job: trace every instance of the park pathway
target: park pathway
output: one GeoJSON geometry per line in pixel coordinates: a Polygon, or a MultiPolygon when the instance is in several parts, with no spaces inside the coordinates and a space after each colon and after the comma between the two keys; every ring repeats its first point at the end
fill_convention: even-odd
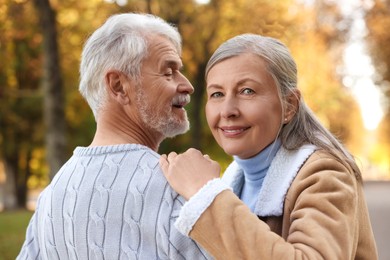
{"type": "Polygon", "coordinates": [[[372,225],[378,249],[379,260],[390,260],[390,181],[366,181],[364,184],[364,189],[369,210],[372,225]]]}

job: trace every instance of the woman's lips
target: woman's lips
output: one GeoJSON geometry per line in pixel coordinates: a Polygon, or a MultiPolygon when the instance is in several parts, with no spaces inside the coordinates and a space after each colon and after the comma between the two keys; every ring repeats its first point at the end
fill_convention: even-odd
{"type": "Polygon", "coordinates": [[[234,126],[230,126],[228,127],[219,127],[219,128],[222,132],[224,136],[229,137],[235,137],[240,135],[250,128],[251,127],[234,126]]]}

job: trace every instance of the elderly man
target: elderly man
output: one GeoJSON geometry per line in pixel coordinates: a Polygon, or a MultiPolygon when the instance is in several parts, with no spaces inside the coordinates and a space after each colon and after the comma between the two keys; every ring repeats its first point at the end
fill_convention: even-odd
{"type": "Polygon", "coordinates": [[[103,26],[96,30],[86,43],[82,54],[80,91],[93,111],[97,124],[95,135],[90,147],[77,147],[71,157],[40,196],[35,213],[28,227],[26,240],[17,259],[198,259],[206,259],[210,256],[192,240],[181,235],[173,226],[184,200],[170,188],[158,165],[159,156],[156,152],[163,139],[184,133],[189,129],[189,124],[184,106],[188,104],[194,89],[187,79],[180,71],[182,67],[181,55],[181,39],[176,29],[156,16],[129,13],[111,16],[103,26]]]}

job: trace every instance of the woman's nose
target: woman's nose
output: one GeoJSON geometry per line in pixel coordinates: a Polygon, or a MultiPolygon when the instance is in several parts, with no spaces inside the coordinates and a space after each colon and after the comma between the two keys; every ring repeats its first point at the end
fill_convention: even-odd
{"type": "Polygon", "coordinates": [[[234,118],[239,116],[240,115],[237,101],[233,98],[227,97],[226,96],[222,102],[220,112],[222,117],[227,118],[234,118]]]}

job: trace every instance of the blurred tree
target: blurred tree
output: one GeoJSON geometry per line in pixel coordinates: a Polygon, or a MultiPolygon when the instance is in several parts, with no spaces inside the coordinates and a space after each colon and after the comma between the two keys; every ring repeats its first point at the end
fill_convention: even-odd
{"type": "Polygon", "coordinates": [[[93,115],[88,105],[78,91],[80,58],[83,45],[88,36],[95,30],[112,14],[124,11],[119,6],[108,3],[102,0],[80,1],[72,1],[68,0],[64,1],[53,2],[53,7],[56,11],[57,15],[58,31],[58,39],[61,62],[61,70],[63,74],[63,84],[65,96],[65,116],[67,125],[66,132],[66,157],[70,156],[76,146],[85,146],[90,144],[95,130],[95,123],[93,115]]]}
{"type": "Polygon", "coordinates": [[[64,105],[65,103],[62,77],[62,73],[60,67],[60,58],[58,46],[56,15],[50,4],[49,0],[33,0],[34,4],[38,14],[43,41],[43,75],[44,109],[45,132],[46,146],[47,162],[49,166],[49,175],[51,180],[59,169],[66,160],[65,147],[66,149],[66,137],[64,105]]]}
{"type": "Polygon", "coordinates": [[[361,141],[364,130],[363,123],[359,107],[350,90],[342,85],[342,75],[337,73],[343,65],[342,54],[348,39],[349,29],[352,21],[346,17],[342,16],[339,6],[336,2],[330,1],[314,1],[314,5],[303,5],[293,11],[299,12],[299,27],[294,38],[290,43],[291,50],[296,60],[298,67],[298,83],[303,93],[305,100],[309,106],[316,114],[325,126],[346,145],[354,153],[360,153],[360,149],[364,145],[361,141]]]}
{"type": "MultiPolygon", "coordinates": [[[[55,154],[45,149],[44,136],[46,132],[43,121],[43,111],[56,110],[52,108],[43,109],[44,96],[41,84],[43,77],[43,51],[49,52],[48,41],[43,49],[43,35],[38,26],[38,17],[49,18],[46,14],[37,16],[32,1],[14,0],[0,0],[0,60],[0,81],[0,159],[4,164],[6,177],[4,202],[6,208],[25,207],[26,203],[27,185],[31,188],[43,187],[47,184],[49,171],[45,154],[55,154]]],[[[65,93],[67,97],[66,104],[62,101],[52,102],[48,105],[62,105],[57,108],[60,114],[65,112],[68,125],[68,137],[64,138],[58,133],[51,136],[68,142],[60,144],[61,148],[53,145],[63,160],[71,153],[75,145],[85,145],[91,140],[94,129],[94,120],[92,114],[77,90],[79,58],[83,42],[89,33],[99,26],[109,13],[115,12],[118,8],[101,1],[93,1],[81,2],[75,6],[73,1],[66,1],[59,6],[58,2],[55,6],[59,15],[59,33],[56,38],[60,41],[60,56],[67,59],[61,59],[61,66],[50,65],[46,69],[51,69],[45,76],[54,75],[58,82],[50,85],[52,90],[49,94],[57,95],[58,90],[61,71],[65,71],[65,93]],[[102,18],[95,19],[96,12],[102,13],[102,18]],[[73,16],[80,13],[80,17],[73,16]]],[[[56,123],[57,117],[52,114],[51,119],[63,129],[59,131],[64,132],[65,122],[56,123]]],[[[60,161],[57,161],[54,167],[60,167],[60,161]]],[[[51,63],[46,59],[46,65],[51,63]]],[[[60,100],[64,97],[57,96],[60,100]]],[[[45,26],[49,25],[44,21],[45,26]]]]}
{"type": "Polygon", "coordinates": [[[380,124],[379,123],[377,138],[373,153],[371,155],[371,161],[378,166],[378,170],[383,172],[380,177],[384,177],[389,180],[390,176],[390,122],[390,113],[387,111],[380,124]]]}
{"type": "MultiPolygon", "coordinates": [[[[369,49],[375,65],[378,72],[378,76],[377,81],[383,89],[383,91],[387,98],[387,103],[390,103],[390,45],[388,44],[390,41],[390,32],[388,29],[390,25],[390,0],[374,0],[374,3],[371,8],[367,10],[365,19],[368,31],[366,38],[369,49]]],[[[387,107],[390,112],[390,106],[387,106],[387,107]]]]}
{"type": "Polygon", "coordinates": [[[41,112],[42,94],[39,89],[41,74],[40,66],[41,62],[39,48],[40,38],[36,33],[36,27],[24,25],[35,23],[35,17],[27,14],[32,12],[32,6],[27,3],[5,0],[1,0],[0,17],[0,57],[2,61],[0,65],[0,145],[0,158],[4,161],[6,178],[5,191],[5,208],[25,207],[27,189],[26,187],[28,178],[31,174],[29,163],[35,149],[42,145],[43,132],[41,112]]]}
{"type": "Polygon", "coordinates": [[[366,42],[369,48],[370,53],[377,71],[376,83],[381,89],[384,94],[385,100],[384,99],[385,114],[383,120],[382,120],[378,130],[378,144],[376,156],[372,159],[378,161],[383,165],[388,165],[386,171],[389,172],[389,178],[390,176],[390,43],[390,32],[388,28],[390,27],[390,0],[374,0],[370,8],[366,12],[365,19],[368,31],[366,38],[366,42]]]}

